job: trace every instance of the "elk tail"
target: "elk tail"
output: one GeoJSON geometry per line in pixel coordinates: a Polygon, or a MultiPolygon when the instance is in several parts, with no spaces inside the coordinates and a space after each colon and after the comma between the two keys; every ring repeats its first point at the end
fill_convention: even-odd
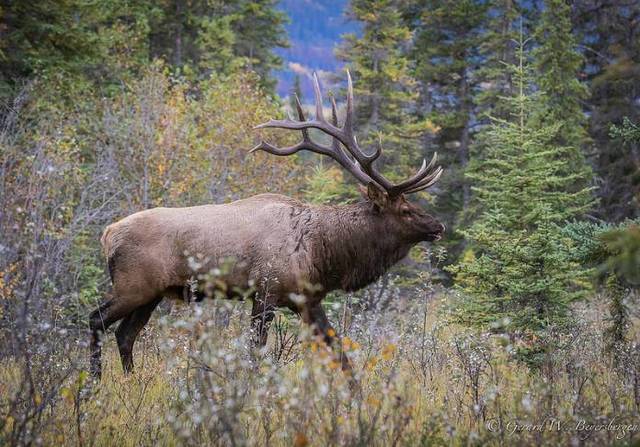
{"type": "Polygon", "coordinates": [[[115,262],[117,248],[122,238],[118,236],[120,232],[118,230],[114,225],[108,225],[104,231],[100,240],[102,246],[102,250],[107,262],[110,278],[113,283],[114,278],[115,262]]]}

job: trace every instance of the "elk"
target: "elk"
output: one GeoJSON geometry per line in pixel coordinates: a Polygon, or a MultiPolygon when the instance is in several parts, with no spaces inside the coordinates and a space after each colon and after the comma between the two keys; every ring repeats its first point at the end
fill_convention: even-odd
{"type": "MultiPolygon", "coordinates": [[[[234,262],[224,274],[225,294],[229,299],[252,285],[252,322],[255,345],[266,345],[268,328],[277,307],[285,307],[295,311],[329,347],[334,344],[336,336],[321,305],[326,294],[333,290],[355,291],[377,280],[387,269],[406,256],[411,247],[421,241],[439,241],[445,229],[443,225],[404,196],[432,186],[444,171],[436,166],[437,153],[411,177],[394,185],[376,169],[374,163],[382,153],[381,145],[369,155],[359,147],[354,131],[354,105],[352,80],[348,72],[347,101],[344,123],[339,127],[335,99],[331,98],[332,120],[325,119],[319,83],[316,74],[313,80],[316,110],[314,119],[306,120],[300,101],[296,98],[298,119],[271,120],[255,128],[277,128],[302,131],[302,140],[296,145],[280,148],[263,141],[250,152],[262,151],[278,156],[287,156],[303,150],[314,152],[332,158],[360,183],[364,199],[358,203],[335,206],[307,204],[282,195],[262,194],[226,204],[197,206],[184,208],[155,208],[135,213],[107,227],[101,240],[113,286],[111,297],[90,314],[90,369],[95,377],[100,377],[102,335],[114,322],[121,321],[115,332],[124,372],[133,370],[133,348],[135,340],[162,298],[183,298],[186,285],[195,274],[211,271],[227,259],[234,262]],[[317,129],[332,138],[329,145],[311,140],[309,129],[317,129]],[[189,253],[205,255],[196,273],[189,264],[189,253]]],[[[351,370],[349,358],[339,355],[343,370],[351,370]]]]}

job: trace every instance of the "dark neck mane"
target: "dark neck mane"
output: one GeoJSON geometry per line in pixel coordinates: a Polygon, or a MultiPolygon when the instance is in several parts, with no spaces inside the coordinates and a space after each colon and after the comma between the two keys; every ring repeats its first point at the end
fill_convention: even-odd
{"type": "Polygon", "coordinates": [[[406,256],[412,244],[399,241],[397,236],[385,224],[383,218],[374,212],[370,203],[363,202],[351,205],[312,207],[313,224],[312,238],[314,266],[317,272],[316,282],[323,285],[326,291],[341,289],[348,291],[357,290],[377,280],[387,269],[406,256]]]}

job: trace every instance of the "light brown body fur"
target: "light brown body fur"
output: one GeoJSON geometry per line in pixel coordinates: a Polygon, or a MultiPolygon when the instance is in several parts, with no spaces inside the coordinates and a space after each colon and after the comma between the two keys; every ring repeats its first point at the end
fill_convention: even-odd
{"type": "Polygon", "coordinates": [[[132,351],[136,336],[148,320],[153,310],[163,297],[184,298],[188,281],[224,265],[221,278],[226,286],[227,297],[232,298],[235,291],[252,290],[254,324],[258,344],[266,343],[267,329],[276,307],[288,307],[297,312],[329,342],[328,331],[330,327],[320,303],[327,292],[335,289],[356,290],[374,281],[392,265],[407,254],[412,245],[440,231],[442,226],[428,215],[416,216],[416,224],[408,225],[404,216],[406,206],[416,208],[404,200],[395,201],[384,210],[370,200],[350,205],[338,206],[309,205],[281,195],[264,194],[222,205],[208,205],[184,208],[155,208],[133,214],[107,227],[101,240],[113,283],[113,297],[92,314],[92,369],[97,376],[100,372],[100,340],[102,332],[115,321],[123,319],[116,333],[124,367],[128,372],[133,366],[132,351]],[[305,303],[290,299],[293,294],[304,295],[305,303]]]}

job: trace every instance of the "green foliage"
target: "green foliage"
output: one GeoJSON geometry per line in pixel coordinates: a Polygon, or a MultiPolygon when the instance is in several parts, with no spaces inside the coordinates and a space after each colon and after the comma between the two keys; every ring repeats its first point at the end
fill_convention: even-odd
{"type": "Polygon", "coordinates": [[[619,224],[582,222],[573,222],[563,227],[563,233],[573,241],[574,249],[572,253],[574,258],[582,264],[596,267],[600,281],[612,274],[628,284],[636,285],[640,284],[640,222],[636,221],[626,221],[619,224]]]}
{"type": "Polygon", "coordinates": [[[236,73],[244,65],[243,60],[234,53],[233,48],[238,37],[233,30],[234,15],[228,15],[220,17],[202,17],[198,19],[199,27],[197,36],[194,43],[200,51],[197,66],[203,72],[208,73],[212,72],[225,75],[236,73]]]}
{"type": "Polygon", "coordinates": [[[612,254],[607,260],[607,268],[611,271],[616,272],[617,276],[623,279],[628,283],[636,286],[640,286],[640,222],[636,222],[623,229],[619,228],[610,232],[606,233],[602,236],[603,240],[607,247],[608,251],[612,254]]]}
{"type": "Polygon", "coordinates": [[[508,110],[504,109],[506,103],[499,98],[512,95],[514,86],[511,72],[505,69],[505,63],[510,64],[516,63],[516,52],[518,33],[517,25],[523,26],[524,15],[527,9],[512,0],[499,0],[489,2],[485,29],[482,33],[478,49],[479,54],[483,62],[477,70],[478,90],[474,98],[478,110],[477,114],[484,120],[487,115],[499,118],[508,118],[508,110]]]}
{"type": "MultiPolygon", "coordinates": [[[[586,127],[586,118],[582,108],[582,103],[588,96],[587,86],[577,78],[584,63],[582,55],[578,52],[576,39],[571,33],[571,7],[563,0],[547,0],[543,11],[535,29],[534,36],[538,44],[533,53],[535,75],[535,82],[543,94],[537,114],[543,125],[559,123],[557,138],[558,144],[565,145],[571,144],[578,150],[587,138],[586,127]]],[[[584,162],[581,156],[578,161],[584,162]]]]}
{"type": "Polygon", "coordinates": [[[588,87],[577,77],[584,63],[582,55],[578,52],[576,39],[571,33],[572,26],[570,6],[563,0],[547,0],[534,34],[538,45],[533,52],[533,67],[536,73],[535,82],[542,94],[534,119],[540,120],[540,126],[558,126],[553,141],[556,145],[565,146],[570,148],[561,155],[568,159],[566,175],[580,173],[580,177],[574,177],[575,183],[574,190],[578,190],[590,184],[592,175],[591,168],[587,165],[582,150],[587,142],[586,117],[583,110],[583,104],[588,95],[588,87]]]}
{"type": "Polygon", "coordinates": [[[313,168],[312,172],[307,178],[307,185],[303,192],[307,200],[312,203],[323,204],[333,204],[347,201],[351,199],[357,198],[357,190],[345,182],[343,173],[341,169],[334,166],[326,167],[321,164],[313,168]]]}
{"type": "Polygon", "coordinates": [[[604,284],[604,288],[609,298],[609,325],[606,329],[604,334],[606,341],[605,352],[611,355],[617,366],[623,361],[622,353],[628,340],[630,324],[628,300],[631,288],[640,285],[640,227],[638,222],[628,221],[617,225],[607,223],[573,222],[563,227],[563,233],[573,241],[573,249],[571,253],[575,259],[583,265],[594,267],[600,282],[604,284]]]}
{"type": "Polygon", "coordinates": [[[220,74],[236,73],[239,68],[244,67],[257,72],[260,76],[261,86],[272,92],[274,84],[270,71],[281,66],[281,59],[273,52],[274,48],[288,46],[284,30],[286,15],[276,9],[276,2],[272,0],[236,0],[228,1],[212,0],[199,0],[188,2],[177,0],[164,0],[160,5],[162,12],[160,20],[149,36],[153,56],[161,57],[190,77],[198,77],[209,74],[213,71],[220,74]]]}
{"type": "Polygon", "coordinates": [[[358,128],[362,137],[361,141],[366,146],[383,143],[386,158],[394,171],[386,174],[401,176],[415,169],[416,163],[424,154],[421,143],[421,139],[435,129],[430,121],[418,117],[412,111],[416,106],[417,95],[416,82],[410,70],[410,60],[406,50],[410,43],[411,35],[409,28],[402,23],[397,0],[357,0],[350,3],[352,16],[363,23],[363,33],[360,38],[352,34],[345,36],[344,45],[338,50],[338,56],[347,62],[355,79],[355,93],[358,103],[356,112],[358,128]]]}
{"type": "Polygon", "coordinates": [[[621,126],[612,125],[610,129],[610,134],[611,138],[623,140],[626,144],[640,143],[640,125],[632,123],[628,117],[624,117],[623,121],[621,126]]]}
{"type": "Polygon", "coordinates": [[[175,71],[192,79],[206,78],[212,73],[226,75],[239,73],[242,67],[259,73],[261,86],[273,93],[274,81],[271,77],[271,70],[280,66],[282,60],[272,51],[276,47],[287,46],[284,27],[287,15],[277,10],[275,0],[236,0],[229,2],[201,0],[186,2],[174,0],[129,2],[125,0],[112,0],[100,2],[48,0],[43,2],[15,2],[0,10],[0,24],[3,29],[3,39],[0,45],[0,98],[11,98],[15,87],[32,78],[46,79],[52,77],[66,78],[70,83],[88,82],[104,92],[115,94],[123,81],[130,82],[155,58],[161,58],[175,71]]]}
{"type": "Polygon", "coordinates": [[[600,200],[599,217],[605,220],[616,222],[640,217],[640,167],[638,161],[638,143],[624,145],[610,134],[611,123],[620,126],[626,116],[632,122],[640,122],[640,104],[638,100],[638,79],[640,75],[640,21],[636,20],[640,12],[640,2],[631,2],[623,7],[618,3],[599,2],[595,13],[590,2],[573,2],[573,33],[582,38],[583,54],[587,63],[582,77],[589,86],[591,93],[587,103],[590,136],[595,145],[594,169],[600,179],[601,186],[598,191],[600,200]]]}
{"type": "Polygon", "coordinates": [[[622,125],[612,125],[609,130],[609,135],[616,146],[615,150],[622,159],[625,166],[622,166],[621,179],[628,185],[627,189],[621,192],[626,201],[625,205],[630,205],[632,211],[640,209],[640,164],[635,160],[627,160],[626,158],[631,154],[637,153],[640,142],[640,125],[634,122],[626,116],[622,120],[622,125]]]}
{"type": "Polygon", "coordinates": [[[261,86],[271,93],[274,89],[275,81],[271,75],[271,70],[279,68],[282,64],[282,59],[272,49],[277,48],[283,48],[288,47],[284,26],[288,19],[285,13],[277,9],[278,0],[239,0],[236,14],[241,18],[232,25],[237,38],[234,47],[235,54],[245,59],[248,67],[259,75],[261,86]]]}
{"type": "Polygon", "coordinates": [[[534,342],[551,331],[566,330],[571,322],[569,305],[581,296],[588,279],[587,271],[568,255],[573,247],[570,240],[558,228],[562,223],[585,212],[592,202],[589,189],[570,192],[580,174],[566,175],[568,168],[567,154],[571,148],[554,144],[559,124],[541,126],[534,116],[541,104],[541,94],[532,91],[528,69],[524,61],[524,48],[521,40],[518,66],[510,66],[517,89],[517,94],[504,100],[511,115],[511,120],[496,119],[483,136],[486,153],[483,159],[472,160],[468,174],[473,183],[472,189],[478,218],[463,232],[475,254],[451,268],[465,297],[456,316],[459,321],[486,329],[503,330],[520,336],[526,343],[522,352],[527,360],[537,363],[539,354],[547,349],[543,343],[534,342]]]}
{"type": "Polygon", "coordinates": [[[59,70],[68,74],[77,74],[94,68],[101,55],[98,36],[92,26],[98,19],[99,10],[80,0],[47,0],[35,2],[12,2],[1,7],[0,14],[3,35],[0,45],[0,56],[2,60],[0,67],[0,93],[4,98],[8,95],[16,82],[48,69],[59,70]]]}
{"type": "Polygon", "coordinates": [[[438,131],[433,137],[422,138],[421,145],[437,150],[442,164],[448,168],[440,182],[434,211],[449,228],[453,229],[442,243],[447,245],[453,259],[464,249],[464,240],[456,230],[464,224],[464,211],[468,208],[470,196],[469,179],[463,175],[470,158],[469,152],[472,141],[472,125],[475,120],[474,98],[483,79],[477,75],[482,50],[481,46],[487,36],[483,31],[488,29],[487,23],[490,6],[487,2],[442,0],[410,1],[404,17],[415,36],[414,44],[409,53],[413,62],[412,71],[418,83],[417,116],[430,120],[438,131]]]}

